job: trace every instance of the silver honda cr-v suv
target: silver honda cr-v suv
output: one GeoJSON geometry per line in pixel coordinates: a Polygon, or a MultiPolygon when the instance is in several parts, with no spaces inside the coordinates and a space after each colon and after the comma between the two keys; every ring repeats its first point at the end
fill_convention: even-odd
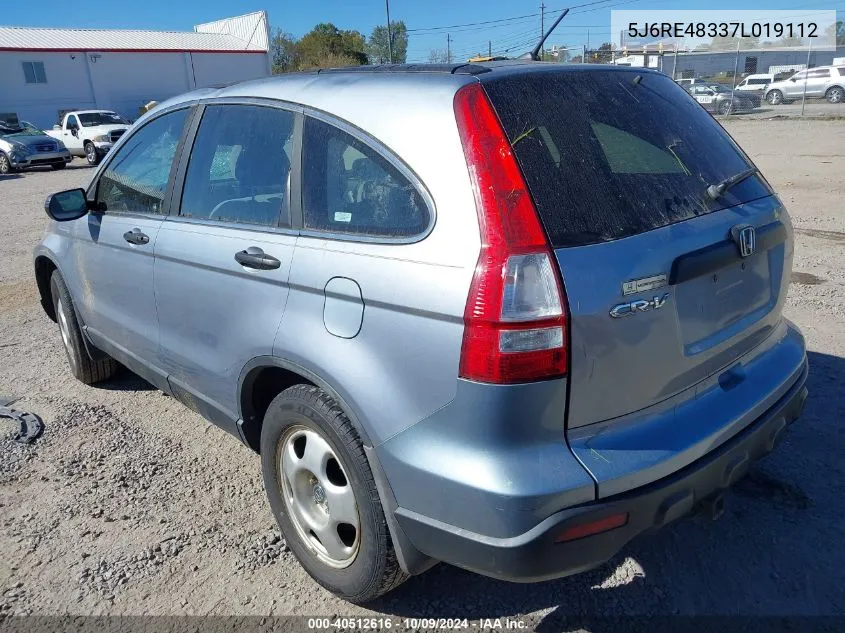
{"type": "Polygon", "coordinates": [[[638,534],[668,523],[698,507],[718,516],[724,491],[775,445],[805,404],[807,367],[803,337],[782,315],[793,257],[792,227],[784,205],[730,137],[682,88],[660,73],[639,69],[504,62],[485,65],[371,67],[291,75],[198,91],[167,101],[140,119],[110,152],[87,188],[54,194],[45,205],[53,221],[35,253],[35,274],[45,311],[57,321],[73,374],[86,384],[110,378],[119,362],[259,451],[269,503],[294,555],[318,582],[350,601],[366,602],[440,561],[513,581],[535,581],[579,572],[606,561],[638,534]]]}

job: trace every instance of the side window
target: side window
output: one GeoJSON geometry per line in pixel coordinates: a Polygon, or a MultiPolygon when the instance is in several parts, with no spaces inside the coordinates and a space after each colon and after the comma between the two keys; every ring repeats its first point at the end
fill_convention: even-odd
{"type": "Polygon", "coordinates": [[[189,161],[179,215],[186,217],[270,226],[290,226],[289,199],[290,169],[295,114],[289,111],[271,107],[244,105],[208,106],[203,115],[189,161]]]}
{"type": "Polygon", "coordinates": [[[29,61],[24,61],[22,64],[26,84],[32,84],[47,83],[46,75],[43,62],[29,61]]]}
{"type": "Polygon", "coordinates": [[[76,115],[69,115],[67,119],[67,123],[66,128],[70,130],[71,129],[78,129],[79,127],[78,121],[76,115]]]}
{"type": "Polygon", "coordinates": [[[360,140],[334,126],[309,117],[305,121],[303,143],[303,208],[305,228],[358,235],[396,237],[414,236],[423,232],[429,224],[429,211],[425,202],[414,185],[380,154],[360,140]]]}
{"type": "Polygon", "coordinates": [[[808,78],[828,78],[831,74],[829,69],[816,69],[810,70],[807,74],[808,78]]]}
{"type": "Polygon", "coordinates": [[[161,213],[163,200],[176,150],[189,110],[183,109],[160,116],[133,133],[131,137],[118,149],[100,178],[97,189],[97,202],[104,206],[107,212],[161,213]]]}

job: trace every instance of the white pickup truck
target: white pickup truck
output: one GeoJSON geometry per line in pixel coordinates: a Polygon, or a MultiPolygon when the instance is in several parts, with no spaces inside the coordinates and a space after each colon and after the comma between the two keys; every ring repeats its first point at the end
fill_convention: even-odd
{"type": "Polygon", "coordinates": [[[84,110],[69,112],[65,114],[61,123],[54,126],[47,134],[54,138],[61,140],[73,156],[84,156],[90,165],[96,165],[131,125],[114,112],[105,110],[84,110]]]}

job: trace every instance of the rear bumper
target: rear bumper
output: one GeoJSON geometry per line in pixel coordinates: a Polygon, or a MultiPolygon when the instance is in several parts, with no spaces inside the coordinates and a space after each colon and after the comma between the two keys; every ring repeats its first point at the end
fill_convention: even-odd
{"type": "Polygon", "coordinates": [[[745,474],[750,464],[772,450],[782,437],[787,426],[800,416],[807,396],[806,382],[807,364],[805,358],[800,375],[782,396],[750,425],[714,450],[674,474],[628,492],[554,513],[531,529],[517,536],[497,538],[471,532],[437,521],[400,507],[395,509],[395,518],[408,540],[419,550],[429,556],[491,577],[520,582],[540,581],[585,571],[608,560],[636,535],[656,529],[692,511],[697,505],[717,497],[745,474]],[[625,513],[627,517],[625,524],[609,531],[561,543],[555,539],[568,529],[625,513]]]}

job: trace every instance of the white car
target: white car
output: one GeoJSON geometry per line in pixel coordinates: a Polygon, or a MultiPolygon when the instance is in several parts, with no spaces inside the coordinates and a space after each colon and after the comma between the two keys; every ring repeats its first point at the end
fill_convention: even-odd
{"type": "Polygon", "coordinates": [[[89,164],[96,165],[130,126],[130,124],[113,111],[101,110],[85,110],[66,113],[61,123],[54,126],[47,134],[63,142],[72,155],[76,156],[85,157],[89,164]]]}
{"type": "Polygon", "coordinates": [[[772,105],[776,105],[802,99],[805,95],[808,98],[824,98],[830,103],[836,104],[845,102],[845,66],[822,66],[799,71],[787,79],[771,83],[765,87],[764,98],[772,105]]]}
{"type": "Polygon", "coordinates": [[[744,78],[734,89],[738,91],[750,91],[762,93],[768,84],[774,82],[775,78],[774,74],[752,74],[744,78]]]}

